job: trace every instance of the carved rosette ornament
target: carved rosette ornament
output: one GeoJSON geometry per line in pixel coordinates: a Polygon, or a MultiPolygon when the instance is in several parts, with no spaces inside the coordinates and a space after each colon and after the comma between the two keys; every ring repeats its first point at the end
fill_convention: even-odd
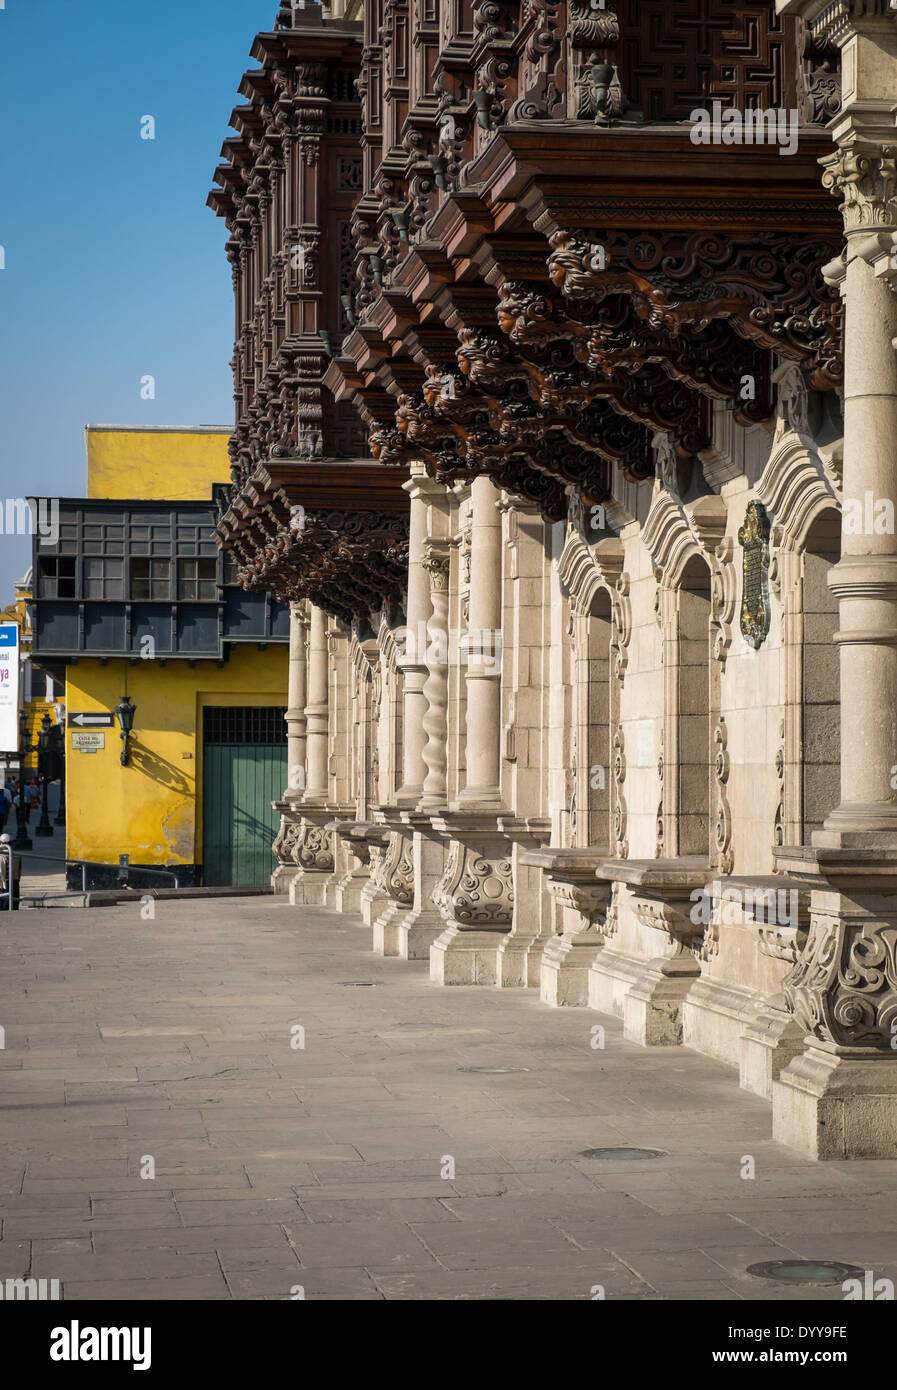
{"type": "Polygon", "coordinates": [[[512,865],[510,860],[488,858],[478,849],[453,840],[446,862],[445,868],[433,898],[444,920],[453,925],[470,928],[486,928],[509,925],[512,919],[514,898],[512,865]]]}
{"type": "Polygon", "coordinates": [[[785,979],[783,989],[789,1007],[798,1022],[815,1038],[842,1046],[862,1046],[891,1051],[897,1023],[897,922],[892,918],[882,925],[881,915],[867,918],[860,912],[853,916],[812,912],[809,937],[798,962],[785,979]]]}

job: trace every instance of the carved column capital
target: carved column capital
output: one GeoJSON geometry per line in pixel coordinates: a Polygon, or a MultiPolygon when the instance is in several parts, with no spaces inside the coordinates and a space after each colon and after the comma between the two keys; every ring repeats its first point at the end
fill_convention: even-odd
{"type": "Polygon", "coordinates": [[[847,233],[897,227],[897,145],[884,145],[858,140],[848,145],[842,145],[821,160],[824,187],[841,200],[841,211],[847,233]]]}
{"type": "Polygon", "coordinates": [[[450,560],[450,543],[430,538],[424,542],[424,552],[422,562],[423,568],[429,572],[431,591],[447,592],[450,560]]]}

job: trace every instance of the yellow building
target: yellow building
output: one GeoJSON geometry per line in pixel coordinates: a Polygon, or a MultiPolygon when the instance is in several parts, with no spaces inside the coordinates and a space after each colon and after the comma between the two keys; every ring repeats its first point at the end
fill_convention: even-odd
{"type": "Polygon", "coordinates": [[[270,802],[280,799],[287,781],[284,713],[287,701],[289,610],[264,594],[247,594],[236,585],[232,562],[219,554],[212,536],[217,511],[212,491],[229,476],[226,430],[119,429],[87,427],[88,497],[60,500],[56,538],[34,538],[33,660],[66,685],[67,853],[72,884],[81,882],[81,864],[86,864],[89,885],[116,884],[124,857],[133,886],[206,883],[266,885],[275,862],[270,849],[279,822],[270,802]],[[119,710],[123,701],[133,709],[133,728],[125,743],[119,710]]]}
{"type": "MultiPolygon", "coordinates": [[[[26,741],[30,750],[26,756],[24,765],[26,780],[37,774],[38,764],[36,745],[45,715],[49,716],[51,726],[55,726],[64,716],[64,690],[48,676],[34,670],[30,660],[32,639],[30,600],[32,596],[31,569],[14,587],[15,596],[13,602],[0,610],[0,624],[15,623],[19,629],[19,646],[21,666],[20,707],[23,701],[26,717],[26,741]]],[[[17,757],[0,757],[0,777],[5,782],[18,777],[19,761],[17,757]]]]}

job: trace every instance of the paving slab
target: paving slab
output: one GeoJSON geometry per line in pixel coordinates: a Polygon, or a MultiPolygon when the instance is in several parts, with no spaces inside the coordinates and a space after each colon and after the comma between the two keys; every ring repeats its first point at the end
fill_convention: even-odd
{"type": "Polygon", "coordinates": [[[785,1286],[748,1276],[747,1265],[777,1258],[836,1259],[897,1278],[897,1162],[814,1164],[772,1142],[770,1106],[739,1089],[736,1072],[682,1048],[642,1049],[624,1040],[620,1021],[604,1017],[605,1048],[591,1050],[592,1011],[542,1006],[533,991],[433,985],[425,963],[377,958],[355,920],[272,897],[157,902],[155,919],[136,923],[132,906],[22,912],[8,917],[0,934],[0,1021],[7,1033],[0,1064],[0,1276],[60,1278],[66,1299],[457,1301],[519,1300],[834,1301],[841,1288],[785,1286]],[[622,1146],[663,1149],[665,1158],[623,1163],[583,1156],[588,1149],[622,1146]],[[297,1023],[305,1030],[304,1048],[290,1046],[297,1023]],[[754,1179],[742,1178],[744,1156],[754,1158],[754,1179]],[[143,1178],[147,1156],[155,1162],[155,1177],[143,1178]],[[504,1076],[470,1069],[507,1066],[504,1076]]]}

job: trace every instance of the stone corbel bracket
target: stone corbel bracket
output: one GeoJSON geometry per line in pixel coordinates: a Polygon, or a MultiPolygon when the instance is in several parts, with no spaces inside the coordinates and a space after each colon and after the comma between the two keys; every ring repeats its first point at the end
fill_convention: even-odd
{"type": "Polygon", "coordinates": [[[672,973],[678,973],[684,968],[694,973],[693,957],[701,947],[705,931],[704,920],[692,920],[693,892],[703,889],[708,876],[708,860],[700,856],[687,856],[674,859],[634,860],[608,860],[601,872],[629,887],[631,904],[640,924],[663,932],[676,949],[668,967],[672,973]]]}
{"type": "Polygon", "coordinates": [[[727,902],[737,911],[737,922],[756,925],[761,955],[794,964],[806,944],[810,926],[811,894],[818,881],[793,875],[777,875],[716,878],[705,886],[704,891],[711,905],[711,936],[718,942],[720,925],[727,925],[727,902]]]}
{"type": "Polygon", "coordinates": [[[603,936],[607,913],[612,897],[613,884],[610,880],[596,878],[608,856],[607,848],[590,847],[566,849],[548,847],[521,851],[520,863],[541,869],[553,898],[559,906],[573,909],[583,918],[582,931],[593,930],[596,935],[603,936]]]}

